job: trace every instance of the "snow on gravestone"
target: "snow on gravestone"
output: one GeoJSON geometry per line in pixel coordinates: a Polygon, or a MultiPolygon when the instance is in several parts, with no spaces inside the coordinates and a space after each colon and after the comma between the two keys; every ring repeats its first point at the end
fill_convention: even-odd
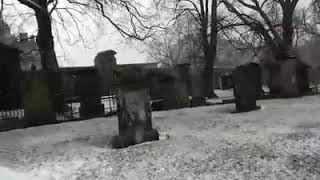
{"type": "Polygon", "coordinates": [[[117,104],[118,108],[118,120],[119,136],[115,136],[112,141],[113,148],[122,148],[148,141],[159,140],[159,136],[158,131],[152,128],[151,111],[149,89],[146,88],[144,82],[145,78],[140,68],[132,67],[127,69],[123,69],[120,73],[119,80],[120,86],[118,94],[117,104]]]}

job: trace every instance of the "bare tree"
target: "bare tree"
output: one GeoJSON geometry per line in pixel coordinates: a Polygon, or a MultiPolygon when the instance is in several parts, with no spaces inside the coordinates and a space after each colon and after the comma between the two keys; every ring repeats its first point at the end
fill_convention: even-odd
{"type": "Polygon", "coordinates": [[[276,1],[260,0],[249,0],[251,1],[237,0],[233,2],[227,0],[222,0],[223,3],[230,12],[236,15],[239,20],[244,24],[250,28],[250,30],[262,37],[264,41],[272,50],[277,59],[287,58],[288,54],[288,50],[292,47],[293,43],[294,34],[293,17],[297,4],[299,0],[280,0],[276,1]],[[282,13],[280,17],[281,17],[281,24],[276,21],[272,21],[271,16],[267,14],[266,6],[269,2],[274,3],[274,6],[279,7],[282,13]],[[281,32],[277,29],[281,26],[281,32]]]}
{"type": "Polygon", "coordinates": [[[320,29],[318,28],[320,24],[320,2],[316,0],[313,0],[309,7],[304,9],[303,9],[301,14],[300,19],[302,22],[303,30],[308,34],[320,38],[320,29]]]}
{"type": "Polygon", "coordinates": [[[57,1],[45,0],[41,1],[31,0],[17,0],[21,3],[25,5],[34,10],[38,28],[37,39],[36,41],[39,49],[41,59],[42,67],[44,70],[53,71],[58,71],[59,66],[57,61],[56,54],[54,50],[54,41],[52,31],[52,26],[51,15],[50,15],[56,6],[58,2],[57,1]],[[48,6],[52,4],[53,4],[53,9],[49,10],[48,6]]]}
{"type": "Polygon", "coordinates": [[[217,14],[218,0],[176,0],[174,4],[175,19],[181,16],[188,14],[192,15],[196,21],[200,28],[200,34],[202,46],[202,50],[204,55],[204,65],[202,73],[205,81],[203,89],[204,91],[204,95],[208,97],[217,97],[214,93],[213,73],[213,69],[216,56],[217,46],[217,35],[218,31],[217,24],[217,14]]]}
{"type": "MultiPolygon", "coordinates": [[[[144,40],[152,36],[156,30],[160,25],[156,23],[153,18],[156,14],[149,11],[144,5],[134,0],[123,0],[119,1],[115,0],[96,0],[92,1],[86,0],[65,0],[61,1],[55,0],[17,0],[22,4],[32,9],[36,18],[37,26],[37,42],[41,58],[43,69],[53,71],[58,71],[58,64],[56,54],[54,49],[53,26],[55,23],[60,24],[67,34],[72,30],[68,29],[68,17],[75,25],[72,27],[78,31],[82,31],[79,26],[80,22],[79,16],[84,16],[90,14],[95,16],[89,18],[93,19],[98,18],[99,15],[108,21],[123,37],[140,40],[144,40]],[[116,18],[116,14],[121,14],[122,18],[116,18]],[[59,22],[54,22],[59,19],[59,22]]],[[[82,39],[82,35],[78,32],[77,36],[82,39]]]]}
{"type": "Polygon", "coordinates": [[[201,51],[202,49],[200,40],[200,29],[197,23],[191,15],[187,14],[186,16],[181,16],[176,19],[173,24],[168,26],[165,30],[158,32],[156,36],[152,37],[147,44],[147,51],[149,55],[152,60],[160,63],[164,66],[169,67],[182,63],[189,63],[193,67],[198,68],[202,68],[203,62],[199,59],[203,58],[203,54],[201,51]]]}

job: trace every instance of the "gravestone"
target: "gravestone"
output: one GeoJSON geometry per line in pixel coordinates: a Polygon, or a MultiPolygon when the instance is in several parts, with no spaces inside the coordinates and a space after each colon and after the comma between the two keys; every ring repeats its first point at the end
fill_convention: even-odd
{"type": "Polygon", "coordinates": [[[190,107],[190,103],[189,96],[191,96],[191,87],[190,72],[189,64],[179,64],[173,68],[169,68],[151,69],[146,72],[148,87],[150,87],[151,95],[152,100],[155,100],[152,105],[154,110],[165,110],[182,108],[186,107],[190,107]]]}
{"type": "Polygon", "coordinates": [[[102,93],[100,81],[97,71],[94,67],[90,69],[86,69],[80,70],[76,73],[77,78],[76,79],[76,86],[75,91],[76,95],[80,97],[80,107],[79,111],[80,113],[80,117],[85,118],[87,118],[97,116],[104,115],[104,106],[101,102],[101,95],[102,93]]]}
{"type": "Polygon", "coordinates": [[[190,64],[186,63],[182,64],[179,64],[174,67],[174,71],[177,73],[177,77],[175,83],[175,89],[174,87],[175,92],[177,108],[191,107],[190,106],[190,101],[189,97],[191,97],[192,92],[191,87],[190,68],[190,64]]]}
{"type": "Polygon", "coordinates": [[[233,86],[232,76],[229,74],[225,74],[227,75],[221,75],[219,79],[219,85],[221,90],[231,89],[233,86]]]}
{"type": "Polygon", "coordinates": [[[144,78],[142,72],[139,68],[127,68],[123,69],[119,72],[119,77],[118,82],[120,83],[119,88],[117,103],[118,113],[118,121],[119,135],[113,138],[112,143],[113,148],[122,148],[148,141],[159,140],[159,135],[158,131],[152,128],[152,121],[149,90],[146,84],[143,83],[144,78]]]}
{"type": "Polygon", "coordinates": [[[248,63],[247,65],[250,70],[249,70],[251,75],[250,78],[253,83],[255,87],[256,93],[255,92],[257,100],[258,99],[263,96],[264,92],[262,86],[262,69],[260,65],[256,63],[248,63]]]}
{"type": "Polygon", "coordinates": [[[49,88],[48,77],[48,73],[40,71],[33,69],[31,73],[25,83],[25,88],[23,101],[24,107],[24,117],[27,122],[28,126],[34,126],[50,124],[56,122],[56,115],[54,111],[54,103],[50,94],[49,88]]]}
{"type": "Polygon", "coordinates": [[[255,67],[249,64],[245,65],[238,66],[234,71],[233,74],[234,83],[234,87],[233,87],[235,99],[236,107],[236,112],[246,112],[259,109],[259,108],[256,103],[257,96],[261,89],[261,87],[259,87],[259,83],[257,82],[256,77],[255,67]]]}
{"type": "Polygon", "coordinates": [[[191,74],[191,85],[192,83],[191,90],[191,95],[192,97],[191,102],[191,106],[193,107],[202,106],[206,104],[205,97],[204,99],[203,86],[204,80],[203,80],[201,72],[193,71],[191,74]]]}

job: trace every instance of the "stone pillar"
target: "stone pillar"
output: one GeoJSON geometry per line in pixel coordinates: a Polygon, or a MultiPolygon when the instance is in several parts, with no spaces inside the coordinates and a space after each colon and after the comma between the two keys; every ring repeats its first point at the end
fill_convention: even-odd
{"type": "Polygon", "coordinates": [[[118,121],[119,135],[113,138],[112,143],[113,148],[122,148],[148,141],[159,140],[159,136],[158,131],[152,128],[152,121],[149,90],[143,82],[145,78],[143,76],[137,69],[131,69],[127,71],[125,70],[121,71],[119,78],[120,88],[118,94],[117,106],[118,108],[118,121]],[[136,70],[136,72],[131,72],[136,70]]]}
{"type": "Polygon", "coordinates": [[[109,95],[109,93],[112,87],[113,77],[113,70],[116,64],[116,60],[115,56],[116,52],[112,50],[107,50],[109,51],[105,51],[98,53],[94,60],[94,64],[97,70],[100,77],[102,86],[101,85],[102,91],[102,95],[109,95]]]}
{"type": "Polygon", "coordinates": [[[101,86],[98,74],[96,69],[85,69],[77,72],[76,77],[77,75],[75,92],[78,97],[79,95],[80,101],[80,117],[84,118],[88,118],[98,116],[104,115],[104,106],[101,102],[101,86]]]}
{"type": "Polygon", "coordinates": [[[233,89],[234,91],[235,100],[236,106],[236,112],[246,112],[258,109],[260,108],[256,105],[257,93],[260,90],[258,86],[257,87],[257,82],[255,82],[254,77],[256,75],[254,71],[252,71],[252,67],[251,67],[247,65],[243,65],[236,68],[233,73],[234,85],[233,89]]]}

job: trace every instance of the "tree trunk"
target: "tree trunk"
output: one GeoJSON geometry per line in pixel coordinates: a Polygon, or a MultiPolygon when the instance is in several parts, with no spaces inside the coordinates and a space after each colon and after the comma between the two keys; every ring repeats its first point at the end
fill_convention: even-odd
{"type": "Polygon", "coordinates": [[[54,108],[53,111],[58,112],[63,112],[64,102],[64,96],[61,91],[62,87],[62,76],[60,72],[59,73],[59,68],[54,47],[54,40],[52,32],[52,24],[51,17],[48,11],[47,0],[43,0],[38,2],[39,6],[41,6],[43,10],[35,10],[35,14],[37,22],[38,28],[38,32],[36,41],[39,49],[41,59],[41,63],[43,71],[46,72],[49,90],[49,95],[50,95],[49,99],[52,104],[54,108]]]}
{"type": "Polygon", "coordinates": [[[54,44],[52,32],[52,24],[50,15],[48,11],[47,4],[47,0],[42,0],[44,1],[39,1],[39,5],[43,8],[44,11],[35,11],[36,18],[38,26],[37,43],[40,52],[41,58],[41,62],[43,70],[57,72],[58,70],[58,65],[56,55],[54,48],[54,44]]]}
{"type": "MultiPolygon", "coordinates": [[[[203,28],[204,47],[205,61],[205,65],[203,74],[204,76],[205,81],[204,88],[204,95],[207,97],[212,98],[216,98],[217,96],[214,91],[215,87],[214,79],[214,63],[216,58],[217,44],[217,0],[212,0],[211,5],[211,14],[210,23],[211,21],[210,28],[210,35],[207,31],[208,24],[208,19],[205,20],[207,20],[205,25],[203,28]]],[[[207,5],[206,9],[208,9],[209,4],[207,2],[206,7],[207,5]]],[[[208,12],[208,10],[205,11],[208,12]]]]}
{"type": "Polygon", "coordinates": [[[283,37],[284,45],[287,51],[292,45],[293,41],[294,28],[293,25],[293,14],[292,12],[288,10],[284,10],[283,17],[283,21],[282,25],[283,31],[283,37]]]}
{"type": "Polygon", "coordinates": [[[214,92],[214,70],[213,72],[214,66],[214,61],[215,55],[216,53],[214,49],[210,50],[207,50],[205,54],[205,63],[203,72],[204,84],[203,83],[204,87],[203,89],[204,91],[204,95],[209,98],[212,98],[217,97],[214,92]]]}

